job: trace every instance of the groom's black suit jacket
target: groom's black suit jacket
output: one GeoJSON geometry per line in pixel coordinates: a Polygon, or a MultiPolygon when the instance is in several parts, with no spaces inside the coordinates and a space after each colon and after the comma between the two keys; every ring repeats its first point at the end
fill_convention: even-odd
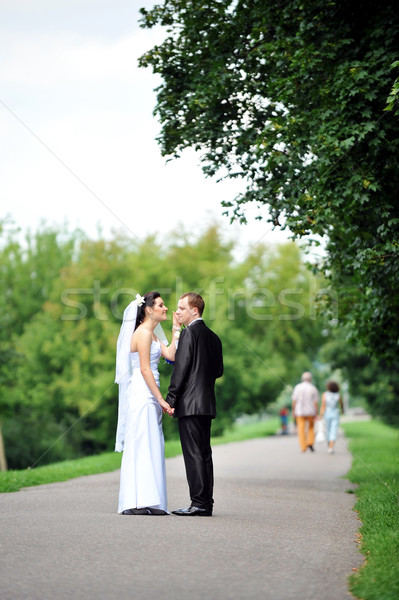
{"type": "Polygon", "coordinates": [[[175,359],[175,364],[166,400],[175,410],[174,417],[182,417],[196,415],[216,416],[216,405],[214,388],[216,378],[222,377],[223,369],[222,344],[218,336],[206,326],[202,319],[194,322],[181,332],[175,359]]]}

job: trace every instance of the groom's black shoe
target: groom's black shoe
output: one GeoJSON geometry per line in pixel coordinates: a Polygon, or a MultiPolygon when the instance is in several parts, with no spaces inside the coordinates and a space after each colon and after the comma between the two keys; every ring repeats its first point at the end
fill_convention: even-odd
{"type": "Polygon", "coordinates": [[[173,514],[180,516],[212,516],[212,510],[207,509],[194,506],[193,506],[188,507],[183,509],[179,509],[175,511],[172,511],[173,514]]]}

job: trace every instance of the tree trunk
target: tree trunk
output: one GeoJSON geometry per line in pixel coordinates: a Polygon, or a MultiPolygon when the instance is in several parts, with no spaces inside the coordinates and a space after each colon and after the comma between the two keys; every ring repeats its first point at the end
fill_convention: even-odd
{"type": "Polygon", "coordinates": [[[5,451],[4,446],[3,438],[2,434],[1,423],[0,424],[0,471],[7,471],[7,463],[5,451]]]}

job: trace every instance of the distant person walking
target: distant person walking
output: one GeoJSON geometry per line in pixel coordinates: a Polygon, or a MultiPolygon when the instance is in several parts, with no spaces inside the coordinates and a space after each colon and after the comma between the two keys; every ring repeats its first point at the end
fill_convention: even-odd
{"type": "Polygon", "coordinates": [[[292,412],[293,416],[296,420],[299,444],[303,453],[309,448],[313,453],[315,436],[314,431],[314,422],[317,417],[319,398],[319,392],[312,382],[312,376],[310,372],[304,372],[301,378],[301,382],[295,386],[292,396],[292,412]]]}
{"type": "Polygon", "coordinates": [[[289,407],[285,406],[279,411],[280,420],[281,422],[281,434],[284,435],[288,435],[288,423],[289,411],[289,407]]]}
{"type": "Polygon", "coordinates": [[[328,381],[326,385],[326,390],[322,395],[320,414],[320,418],[324,417],[324,421],[326,426],[326,434],[328,445],[328,452],[333,453],[338,430],[339,418],[339,406],[343,415],[344,411],[344,407],[342,398],[339,392],[339,385],[334,381],[328,381]]]}

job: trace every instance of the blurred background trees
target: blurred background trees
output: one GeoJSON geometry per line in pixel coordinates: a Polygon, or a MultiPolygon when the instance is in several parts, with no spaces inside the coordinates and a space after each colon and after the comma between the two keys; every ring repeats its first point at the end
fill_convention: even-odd
{"type": "MultiPolygon", "coordinates": [[[[325,281],[307,268],[299,247],[293,242],[275,246],[258,245],[238,259],[233,241],[226,241],[217,225],[211,226],[196,237],[183,231],[167,236],[171,244],[150,235],[142,245],[117,234],[113,240],[90,240],[79,231],[54,230],[45,227],[22,240],[15,236],[12,228],[3,223],[0,250],[1,293],[0,368],[0,410],[4,440],[9,468],[21,468],[113,449],[117,414],[117,387],[114,383],[115,347],[124,308],[136,294],[159,290],[172,313],[182,292],[193,289],[203,296],[206,304],[204,319],[222,338],[226,373],[217,383],[218,417],[214,423],[213,434],[219,433],[240,415],[261,413],[297,382],[303,369],[311,369],[317,378],[322,363],[345,372],[345,377],[355,383],[354,395],[366,397],[374,411],[392,419],[394,394],[398,383],[379,371],[375,362],[358,351],[352,351],[331,327],[331,322],[317,313],[317,302],[325,292],[325,281]]],[[[166,392],[173,367],[160,360],[162,392],[166,392]]],[[[177,436],[176,421],[164,418],[165,437],[177,436]]],[[[170,337],[170,319],[164,329],[170,337]]]]}

